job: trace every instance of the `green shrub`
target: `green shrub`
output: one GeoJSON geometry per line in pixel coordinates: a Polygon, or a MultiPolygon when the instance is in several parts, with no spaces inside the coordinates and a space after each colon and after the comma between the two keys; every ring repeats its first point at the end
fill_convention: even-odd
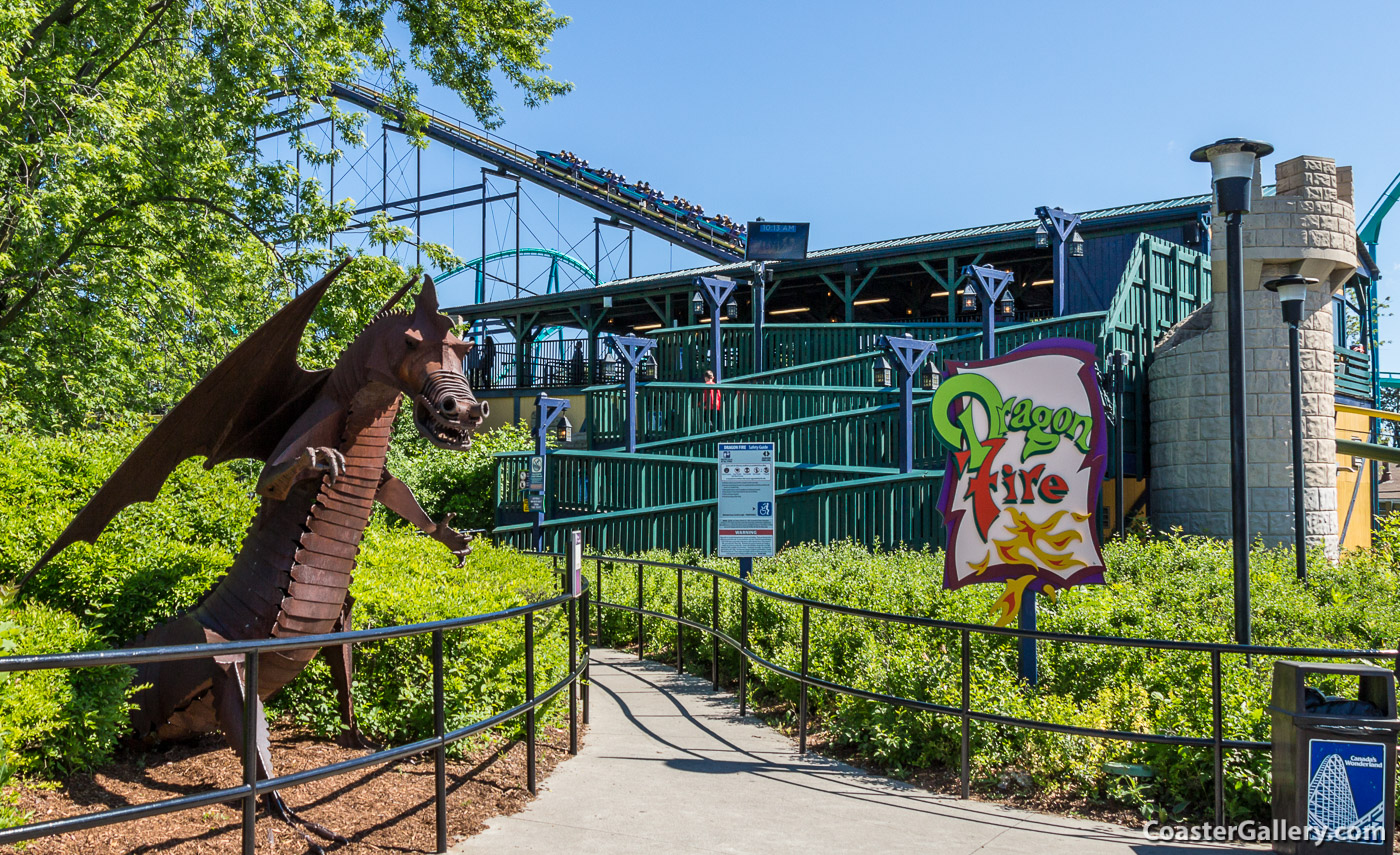
{"type": "MultiPolygon", "coordinates": [[[[971,643],[973,707],[981,712],[1104,729],[1211,736],[1211,663],[1208,655],[1082,644],[1040,643],[1040,685],[1032,691],[1018,681],[1016,641],[973,633],[971,643]]],[[[1110,585],[1076,588],[1040,602],[1040,629],[1083,634],[1220,642],[1231,641],[1233,576],[1228,542],[1172,536],[1110,543],[1106,548],[1110,585]]],[[[1208,814],[1214,799],[1210,749],[1137,744],[1075,737],[1000,725],[973,724],[973,780],[985,785],[1022,781],[1040,789],[1124,801],[1150,815],[1208,814]],[[1107,774],[1103,764],[1113,761],[1149,765],[1157,776],[1148,786],[1131,787],[1107,774]]],[[[1253,639],[1260,644],[1346,648],[1390,648],[1400,636],[1400,571],[1383,548],[1351,553],[1337,566],[1314,554],[1307,585],[1297,583],[1290,551],[1257,546],[1252,553],[1253,639]]],[[[785,593],[882,612],[988,625],[999,584],[942,590],[942,552],[898,550],[879,554],[847,541],[826,546],[798,546],[755,564],[755,583],[785,593]]],[[[961,638],[958,632],[870,621],[813,610],[811,617],[810,673],[868,691],[957,707],[961,701],[961,638]]],[[[809,709],[840,746],[857,750],[897,777],[918,768],[959,765],[960,719],[813,689],[809,709]]],[[[1270,734],[1268,708],[1273,659],[1227,655],[1223,656],[1224,738],[1268,742],[1270,734]]],[[[801,667],[801,608],[763,597],[750,596],[750,643],[758,655],[794,671],[801,667]]],[[[1268,815],[1270,755],[1264,752],[1227,752],[1227,810],[1233,819],[1268,815]]],[[[605,600],[630,605],[637,603],[637,571],[633,565],[603,563],[602,587],[605,600]]],[[[644,569],[647,609],[674,614],[677,588],[674,569],[644,569]]],[[[798,695],[795,682],[754,666],[748,683],[757,699],[784,700],[790,717],[798,695]]],[[[685,616],[706,625],[713,620],[711,580],[699,574],[684,574],[685,616]]],[[[669,621],[644,620],[647,650],[664,661],[673,661],[677,630],[669,621]]],[[[635,615],[605,609],[603,626],[607,643],[631,644],[638,630],[635,615]]],[[[684,633],[686,662],[707,674],[712,653],[709,638],[689,629],[684,633]]],[[[739,637],[738,588],[724,583],[720,598],[720,624],[731,636],[739,637]]],[[[737,657],[726,649],[720,653],[724,673],[736,674],[737,657]]],[[[709,558],[703,564],[736,574],[736,562],[709,558]]],[[[652,554],[654,560],[694,561],[695,557],[652,554]]],[[[1347,688],[1337,683],[1321,687],[1328,692],[1347,688]]]]}
{"type": "MultiPolygon", "coordinates": [[[[367,533],[351,593],[355,599],[353,623],[356,629],[404,625],[493,612],[549,598],[560,591],[550,562],[479,542],[464,567],[458,568],[446,549],[404,527],[372,526],[367,533]]],[[[360,728],[372,740],[397,745],[433,734],[431,634],[358,645],[355,651],[354,703],[360,728]]],[[[482,720],[524,701],[523,617],[444,633],[444,696],[449,730],[482,720]]],[[[324,736],[341,732],[327,667],[318,662],[279,695],[273,705],[324,736]]],[[[567,674],[567,620],[562,607],[535,614],[536,691],[542,692],[567,674]]],[[[542,720],[558,719],[558,712],[542,720]]]]}
{"type": "MultiPolygon", "coordinates": [[[[3,745],[3,765],[7,772],[53,777],[92,767],[109,759],[118,739],[129,730],[127,697],[133,669],[122,667],[38,670],[0,675],[0,741],[3,745]]],[[[93,650],[107,647],[96,633],[80,626],[75,616],[41,605],[32,603],[0,609],[0,650],[5,656],[93,650]]]]}
{"type": "Polygon", "coordinates": [[[391,447],[387,468],[413,490],[422,506],[435,521],[447,513],[455,514],[453,526],[460,529],[488,529],[496,523],[493,499],[495,468],[494,455],[498,453],[533,450],[534,440],[524,422],[505,425],[476,435],[471,448],[464,452],[437,448],[418,436],[415,428],[401,420],[396,435],[401,438],[391,447]]]}
{"type": "MultiPolygon", "coordinates": [[[[0,643],[23,643],[13,652],[48,653],[120,645],[193,605],[229,568],[258,505],[252,490],[259,466],[244,460],[206,470],[197,459],[180,465],[155,500],[122,510],[95,543],[71,545],[24,586],[22,605],[1,614],[0,643]]],[[[363,545],[353,593],[359,598],[356,626],[375,626],[459,616],[524,604],[531,595],[555,589],[549,565],[482,545],[460,570],[441,545],[401,525],[389,526],[386,513],[376,516],[363,545]]],[[[50,437],[0,428],[0,579],[10,584],[22,577],[149,429],[149,424],[129,424],[50,437]]],[[[31,672],[0,683],[0,735],[11,770],[50,777],[103,764],[128,726],[126,700],[130,668],[31,672]]],[[[367,734],[391,742],[420,738],[431,733],[430,636],[366,646],[358,651],[357,710],[367,734]]],[[[456,726],[483,718],[523,699],[520,619],[504,623],[447,635],[449,709],[456,726]]],[[[466,518],[453,521],[458,528],[480,523],[490,503],[491,453],[521,445],[522,430],[512,428],[485,433],[468,454],[419,448],[420,441],[395,442],[390,456],[436,517],[453,509],[466,518]]],[[[272,704],[326,734],[339,729],[326,666],[319,659],[272,704]]],[[[537,684],[543,690],[566,670],[561,611],[538,615],[537,684]]]]}
{"type": "MultiPolygon", "coordinates": [[[[118,515],[95,544],[77,543],[62,552],[25,585],[24,598],[70,612],[112,645],[127,641],[188,607],[227,570],[257,506],[251,492],[254,469],[246,465],[222,465],[209,472],[195,459],[179,465],[154,502],[134,505],[118,515]]],[[[11,581],[22,578],[144,434],[147,425],[127,425],[54,437],[0,431],[0,579],[11,581]]]]}

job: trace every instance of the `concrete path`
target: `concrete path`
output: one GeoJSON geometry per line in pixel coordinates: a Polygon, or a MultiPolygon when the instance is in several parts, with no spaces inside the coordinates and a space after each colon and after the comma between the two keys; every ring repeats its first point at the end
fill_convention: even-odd
{"type": "Polygon", "coordinates": [[[1163,855],[1228,849],[1152,842],[1135,829],[1032,813],[939,795],[874,776],[819,756],[800,757],[793,742],[750,717],[740,718],[730,695],[712,693],[708,680],[677,675],[673,669],[610,650],[593,651],[591,726],[579,756],[559,765],[542,787],[539,798],[519,814],[490,821],[488,830],[455,846],[453,853],[764,853],[877,853],[1049,855],[1163,855]]]}

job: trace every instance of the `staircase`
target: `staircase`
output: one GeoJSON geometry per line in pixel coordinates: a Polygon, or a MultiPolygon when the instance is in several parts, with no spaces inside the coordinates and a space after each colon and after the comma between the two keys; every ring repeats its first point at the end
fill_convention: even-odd
{"type": "MultiPolygon", "coordinates": [[[[620,553],[692,547],[708,554],[716,548],[717,445],[722,442],[773,441],[779,461],[776,514],[777,543],[784,544],[852,538],[873,547],[942,545],[943,525],[936,508],[945,459],[932,434],[929,391],[915,391],[915,471],[901,474],[897,467],[899,411],[897,390],[873,385],[882,358],[879,337],[908,335],[938,343],[935,366],[982,357],[982,334],[967,324],[829,325],[771,325],[764,333],[764,372],[753,372],[753,329],[728,327],[721,332],[725,382],[717,386],[694,382],[710,366],[708,327],[657,331],[657,381],[639,384],[637,395],[638,445],[635,455],[619,451],[624,442],[625,392],[619,384],[587,389],[589,450],[557,450],[548,457],[546,549],[562,550],[566,531],[581,528],[591,549],[620,553]],[[702,396],[719,389],[719,413],[705,410],[702,396]]],[[[1062,336],[1095,342],[1102,372],[1115,348],[1130,353],[1122,428],[1127,449],[1125,473],[1145,473],[1147,442],[1145,368],[1154,341],[1201,304],[1210,292],[1208,256],[1154,237],[1141,235],[1125,268],[1116,296],[1107,311],[1009,325],[996,330],[999,353],[1030,342],[1062,336]]],[[[520,484],[528,454],[498,454],[495,490],[498,541],[528,547],[531,528],[520,484]]]]}

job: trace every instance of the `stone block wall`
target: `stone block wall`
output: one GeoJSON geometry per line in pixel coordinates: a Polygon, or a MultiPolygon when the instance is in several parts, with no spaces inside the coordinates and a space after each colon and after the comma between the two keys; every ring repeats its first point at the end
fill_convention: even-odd
{"type": "MultiPolygon", "coordinates": [[[[1304,500],[1309,541],[1336,555],[1338,544],[1335,435],[1332,294],[1348,280],[1357,265],[1350,168],[1339,170],[1329,158],[1299,157],[1276,165],[1277,196],[1262,197],[1257,172],[1252,212],[1243,218],[1244,314],[1251,531],[1271,543],[1293,542],[1290,388],[1288,334],[1276,295],[1262,288],[1262,281],[1293,272],[1321,280],[1308,293],[1301,330],[1305,480],[1304,500]]],[[[1223,218],[1216,214],[1212,238],[1213,301],[1187,318],[1158,342],[1148,376],[1151,425],[1150,507],[1154,524],[1161,528],[1179,527],[1188,533],[1230,538],[1232,505],[1229,420],[1226,244],[1223,218]]]]}

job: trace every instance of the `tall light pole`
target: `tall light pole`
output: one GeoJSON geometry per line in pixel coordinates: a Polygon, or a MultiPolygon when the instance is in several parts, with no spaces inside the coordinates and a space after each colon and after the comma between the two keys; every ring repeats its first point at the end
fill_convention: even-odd
{"type": "Polygon", "coordinates": [[[879,340],[880,346],[893,357],[898,368],[898,383],[900,390],[899,467],[901,473],[911,473],[914,468],[913,392],[917,381],[926,389],[932,388],[932,373],[923,371],[927,362],[938,350],[933,342],[916,340],[911,337],[896,338],[882,335],[879,340]]]}
{"type": "Polygon", "coordinates": [[[1243,215],[1250,210],[1253,173],[1257,159],[1272,153],[1273,147],[1267,143],[1239,138],[1227,138],[1197,149],[1190,154],[1193,162],[1210,162],[1217,207],[1226,216],[1230,425],[1235,633],[1237,644],[1249,644],[1251,639],[1249,550],[1250,546],[1248,473],[1243,302],[1244,297],[1241,223],[1243,215]]]}
{"type": "MultiPolygon", "coordinates": [[[[541,460],[547,480],[547,457],[548,453],[547,440],[551,424],[569,408],[570,402],[566,399],[555,399],[540,393],[536,400],[535,426],[536,454],[541,460]]],[[[532,521],[532,539],[536,552],[544,552],[544,543],[543,526],[546,515],[544,496],[540,496],[540,503],[532,521]]]]}
{"type": "Polygon", "coordinates": [[[1077,231],[1081,218],[1058,207],[1039,206],[1034,211],[1040,223],[1035,232],[1035,243],[1038,248],[1050,247],[1052,232],[1054,239],[1054,274],[1052,298],[1053,315],[1059,317],[1067,313],[1067,255],[1081,258],[1084,254],[1084,241],[1077,231]]]}
{"type": "Polygon", "coordinates": [[[736,281],[707,277],[696,277],[697,290],[693,299],[698,309],[701,304],[708,304],[711,314],[712,371],[714,372],[716,383],[722,382],[722,345],[720,319],[727,302],[737,286],[736,281]]]}
{"type": "Polygon", "coordinates": [[[1115,475],[1115,500],[1114,515],[1117,534],[1120,539],[1126,536],[1125,502],[1125,472],[1124,399],[1126,376],[1129,354],[1121,349],[1115,349],[1110,358],[1112,377],[1113,410],[1115,425],[1113,452],[1115,475]]]}
{"type": "Polygon", "coordinates": [[[1319,280],[1295,274],[1290,274],[1263,283],[1265,288],[1276,293],[1279,298],[1284,320],[1289,326],[1293,476],[1293,489],[1295,528],[1295,558],[1297,579],[1305,582],[1307,575],[1306,521],[1304,505],[1305,477],[1302,425],[1302,387],[1300,329],[1308,288],[1319,280]]]}
{"type": "MultiPolygon", "coordinates": [[[[628,453],[636,453],[637,424],[636,387],[638,373],[643,361],[647,355],[657,344],[656,340],[631,336],[609,336],[607,340],[608,344],[623,362],[625,367],[625,413],[624,418],[625,448],[628,453]]],[[[594,424],[598,416],[593,415],[594,424]]],[[[590,433],[594,432],[594,428],[590,428],[590,433]]]]}
{"type": "Polygon", "coordinates": [[[752,283],[751,309],[753,325],[753,373],[762,373],[765,369],[765,349],[764,335],[766,291],[769,275],[764,261],[751,261],[752,283]]]}
{"type": "MultiPolygon", "coordinates": [[[[1013,273],[988,266],[969,265],[963,269],[970,283],[963,292],[962,305],[963,311],[974,311],[980,303],[983,316],[983,355],[986,360],[996,357],[995,332],[996,314],[1008,319],[1014,316],[1014,301],[1009,289],[1014,282],[1013,273]]],[[[1038,683],[1038,655],[1036,639],[1023,637],[1018,640],[1019,652],[1019,676],[1033,687],[1038,683]]],[[[1017,625],[1021,630],[1034,631],[1037,626],[1037,594],[1028,585],[1022,599],[1017,625]]]]}
{"type": "Polygon", "coordinates": [[[1009,271],[1003,271],[987,265],[968,265],[962,271],[969,281],[962,294],[962,311],[967,312],[976,311],[980,305],[983,318],[983,355],[986,360],[996,356],[995,337],[995,316],[999,312],[1005,320],[1014,316],[1014,301],[1008,289],[1014,282],[1014,275],[1009,271]]]}

